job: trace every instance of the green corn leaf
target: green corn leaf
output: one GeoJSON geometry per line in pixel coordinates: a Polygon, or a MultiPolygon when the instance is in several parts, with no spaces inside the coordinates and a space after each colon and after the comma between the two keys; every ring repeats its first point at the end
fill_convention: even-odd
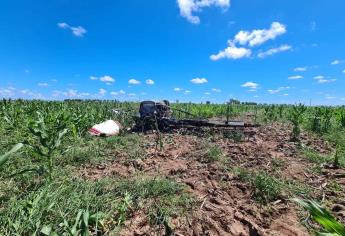
{"type": "Polygon", "coordinates": [[[307,210],[308,210],[313,220],[314,220],[318,223],[323,226],[326,231],[326,233],[318,233],[318,235],[325,235],[344,236],[345,234],[345,226],[340,223],[325,209],[324,208],[314,201],[310,200],[303,200],[295,198],[296,199],[292,199],[292,201],[296,202],[307,210]]]}
{"type": "Polygon", "coordinates": [[[0,167],[9,159],[10,155],[16,152],[24,146],[22,143],[19,143],[17,144],[8,152],[1,156],[0,157],[0,167]]]}

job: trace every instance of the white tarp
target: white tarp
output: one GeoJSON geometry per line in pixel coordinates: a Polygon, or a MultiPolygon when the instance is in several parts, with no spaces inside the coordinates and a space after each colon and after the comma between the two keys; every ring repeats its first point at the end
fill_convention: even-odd
{"type": "Polygon", "coordinates": [[[121,127],[120,123],[116,121],[112,120],[108,120],[104,122],[99,124],[94,125],[90,130],[89,128],[89,133],[94,136],[112,136],[117,135],[120,133],[121,127]]]}

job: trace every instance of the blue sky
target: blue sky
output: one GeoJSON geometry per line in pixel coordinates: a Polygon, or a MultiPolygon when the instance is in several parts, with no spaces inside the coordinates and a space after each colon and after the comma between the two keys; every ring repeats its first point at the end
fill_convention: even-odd
{"type": "Polygon", "coordinates": [[[223,102],[231,98],[236,98],[242,101],[277,103],[345,104],[345,13],[345,2],[340,0],[317,1],[313,0],[296,1],[256,0],[128,0],[124,1],[102,0],[55,0],[45,1],[14,0],[0,2],[0,97],[53,99],[57,100],[69,98],[134,100],[153,99],[163,99],[198,102],[203,101],[223,102]]]}

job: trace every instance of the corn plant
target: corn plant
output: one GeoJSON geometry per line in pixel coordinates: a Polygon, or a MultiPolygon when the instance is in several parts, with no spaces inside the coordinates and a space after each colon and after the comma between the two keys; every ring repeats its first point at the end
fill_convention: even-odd
{"type": "Polygon", "coordinates": [[[292,199],[292,200],[300,205],[308,211],[312,219],[316,222],[320,224],[323,228],[325,232],[321,233],[322,232],[317,232],[316,235],[323,236],[329,235],[330,236],[344,236],[345,234],[345,226],[340,223],[325,209],[317,203],[315,201],[309,200],[303,200],[295,198],[296,199],[292,199]]]}
{"type": "Polygon", "coordinates": [[[64,117],[62,113],[58,113],[51,116],[47,114],[43,115],[43,112],[37,112],[37,120],[31,120],[29,123],[29,130],[34,137],[36,138],[36,142],[25,141],[26,144],[31,147],[36,154],[45,164],[42,163],[41,169],[48,174],[49,179],[51,180],[53,168],[53,156],[60,146],[62,141],[63,136],[65,136],[68,131],[64,122],[64,117]]]}
{"type": "Polygon", "coordinates": [[[340,108],[337,112],[336,114],[336,118],[342,128],[345,128],[345,110],[344,108],[340,108]]]}
{"type": "Polygon", "coordinates": [[[327,108],[324,109],[323,120],[323,132],[328,132],[330,130],[331,126],[332,113],[332,110],[327,108]]]}
{"type": "Polygon", "coordinates": [[[317,107],[316,107],[314,112],[313,115],[311,127],[311,130],[316,133],[320,133],[322,132],[322,128],[321,123],[322,112],[321,108],[317,107]]]}
{"type": "Polygon", "coordinates": [[[300,125],[302,121],[304,112],[305,112],[307,108],[304,105],[300,104],[292,107],[291,111],[290,109],[290,114],[289,119],[293,126],[292,134],[291,137],[291,141],[300,143],[300,134],[301,132],[300,125]]]}

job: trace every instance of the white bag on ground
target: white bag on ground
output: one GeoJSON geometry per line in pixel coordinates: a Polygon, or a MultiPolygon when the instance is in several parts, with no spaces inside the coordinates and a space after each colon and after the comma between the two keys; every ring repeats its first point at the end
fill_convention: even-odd
{"type": "Polygon", "coordinates": [[[112,136],[117,135],[120,133],[121,127],[120,123],[116,121],[112,120],[108,120],[104,122],[99,124],[94,125],[90,130],[89,128],[89,133],[94,136],[112,136]]]}

